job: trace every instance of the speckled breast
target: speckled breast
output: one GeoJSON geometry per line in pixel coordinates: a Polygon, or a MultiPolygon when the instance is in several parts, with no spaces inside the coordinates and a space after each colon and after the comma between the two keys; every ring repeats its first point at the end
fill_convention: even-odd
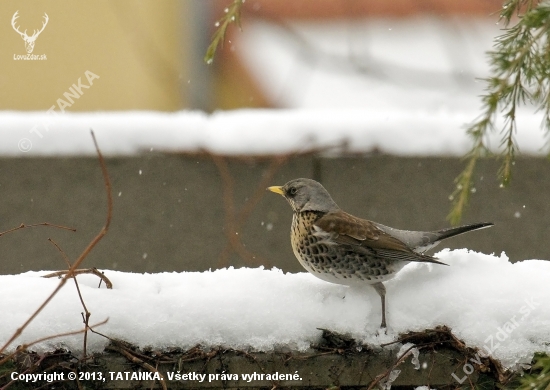
{"type": "Polygon", "coordinates": [[[315,212],[294,213],[291,230],[291,242],[294,253],[297,259],[306,270],[321,279],[333,283],[348,285],[359,285],[372,284],[390,279],[407,263],[402,261],[397,263],[381,258],[374,250],[367,248],[354,248],[349,245],[343,245],[333,242],[329,238],[314,234],[313,224],[324,214],[315,212]]]}

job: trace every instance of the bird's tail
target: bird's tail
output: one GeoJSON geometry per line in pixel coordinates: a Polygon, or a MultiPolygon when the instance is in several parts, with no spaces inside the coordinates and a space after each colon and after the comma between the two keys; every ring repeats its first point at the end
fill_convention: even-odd
{"type": "Polygon", "coordinates": [[[489,222],[485,222],[483,223],[478,223],[466,225],[458,227],[445,229],[443,230],[437,231],[438,237],[438,241],[441,240],[458,235],[471,231],[485,228],[495,225],[489,222]]]}

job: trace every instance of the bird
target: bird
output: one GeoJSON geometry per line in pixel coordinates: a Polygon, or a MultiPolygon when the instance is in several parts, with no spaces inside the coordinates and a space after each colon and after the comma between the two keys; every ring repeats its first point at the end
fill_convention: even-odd
{"type": "Polygon", "coordinates": [[[308,272],[325,281],[348,286],[360,286],[371,285],[380,296],[382,313],[381,328],[387,328],[386,313],[386,289],[383,283],[391,279],[409,262],[422,262],[447,265],[436,258],[424,253],[437,245],[444,239],[468,232],[493,226],[491,222],[477,223],[434,231],[413,231],[397,229],[354,216],[344,211],[337,205],[323,185],[313,179],[300,178],[289,181],[282,186],[270,186],[267,190],[282,195],[289,203],[294,213],[291,226],[291,244],[295,257],[308,272]]]}

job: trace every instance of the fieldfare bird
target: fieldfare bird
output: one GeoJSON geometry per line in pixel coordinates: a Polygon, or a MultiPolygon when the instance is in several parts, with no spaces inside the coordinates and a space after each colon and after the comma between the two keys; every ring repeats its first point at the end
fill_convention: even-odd
{"type": "Polygon", "coordinates": [[[386,328],[385,290],[384,282],[392,278],[409,262],[426,262],[447,265],[424,253],[438,244],[441,240],[467,232],[492,226],[494,223],[479,223],[429,232],[401,230],[388,227],[378,223],[356,217],[341,210],[321,184],[311,179],[299,178],[290,181],[283,186],[272,186],[267,189],[285,197],[294,211],[291,228],[291,243],[294,254],[303,267],[313,275],[327,282],[351,286],[371,285],[381,297],[382,315],[381,327],[386,328]]]}

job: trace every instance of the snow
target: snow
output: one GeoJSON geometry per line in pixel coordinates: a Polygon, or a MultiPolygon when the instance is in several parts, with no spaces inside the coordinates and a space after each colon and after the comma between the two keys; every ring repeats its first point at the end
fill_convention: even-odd
{"type": "MultiPolygon", "coordinates": [[[[220,269],[214,271],[148,274],[127,273],[105,270],[105,274],[113,283],[113,289],[97,288],[98,278],[90,275],[78,276],[81,291],[91,316],[90,324],[109,318],[108,323],[98,328],[101,333],[125,340],[141,347],[191,347],[199,343],[206,346],[223,346],[268,351],[283,345],[305,351],[320,335],[319,327],[350,334],[364,342],[376,345],[394,340],[398,333],[446,325],[470,346],[477,346],[485,355],[489,352],[508,366],[518,362],[529,362],[534,352],[550,352],[550,317],[548,277],[550,273],[550,261],[528,260],[512,264],[505,255],[487,255],[462,249],[453,251],[443,250],[436,255],[451,267],[420,263],[410,263],[387,284],[388,320],[390,327],[387,335],[377,335],[380,318],[380,300],[373,288],[354,289],[321,281],[308,273],[286,274],[277,269],[266,270],[262,268],[220,269]]],[[[0,343],[4,343],[54,289],[59,280],[40,278],[44,271],[0,276],[0,294],[4,297],[0,302],[0,343]]],[[[18,345],[49,335],[82,328],[81,306],[73,281],[69,282],[11,346],[12,350],[18,345]]],[[[82,334],[44,342],[32,348],[43,351],[63,346],[75,352],[82,350],[82,334]]],[[[89,351],[101,351],[108,341],[93,333],[89,338],[89,351]]]]}
{"type": "MultiPolygon", "coordinates": [[[[153,150],[157,152],[196,152],[204,149],[221,154],[267,154],[304,151],[314,148],[336,147],[345,143],[349,152],[369,152],[376,149],[384,153],[408,156],[463,156],[472,145],[465,132],[465,126],[479,114],[474,110],[426,109],[390,106],[374,109],[276,109],[221,111],[210,114],[198,111],[182,111],[173,113],[145,112],[82,113],[0,112],[0,155],[8,156],[95,155],[89,129],[94,130],[103,153],[107,155],[133,155],[153,150]]],[[[519,117],[519,130],[515,136],[522,154],[543,155],[544,135],[539,126],[540,118],[525,109],[519,117]]],[[[488,141],[494,151],[498,150],[501,136],[496,132],[491,134],[488,141]]]]}

